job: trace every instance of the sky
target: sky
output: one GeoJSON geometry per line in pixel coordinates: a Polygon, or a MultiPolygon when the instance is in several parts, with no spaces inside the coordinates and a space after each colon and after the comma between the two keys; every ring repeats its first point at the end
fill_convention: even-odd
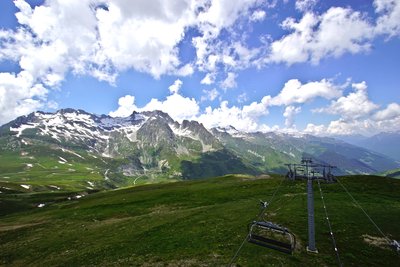
{"type": "Polygon", "coordinates": [[[169,114],[176,121],[197,120],[209,128],[232,126],[241,131],[275,131],[330,136],[362,134],[368,136],[381,132],[400,131],[400,0],[355,0],[349,1],[315,0],[92,0],[1,0],[0,5],[0,125],[38,110],[52,112],[62,108],[74,108],[97,114],[107,114],[111,116],[128,116],[134,111],[161,110],[169,114]]]}

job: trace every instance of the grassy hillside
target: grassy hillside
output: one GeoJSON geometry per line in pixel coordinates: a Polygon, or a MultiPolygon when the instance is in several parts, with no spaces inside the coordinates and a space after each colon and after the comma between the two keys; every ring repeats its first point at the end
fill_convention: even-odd
{"type": "MultiPolygon", "coordinates": [[[[66,266],[87,265],[116,266],[120,265],[147,266],[226,266],[247,234],[247,224],[255,218],[259,211],[258,203],[260,199],[268,201],[283,177],[256,177],[231,175],[212,179],[140,186],[91,194],[81,198],[53,203],[44,207],[13,213],[0,217],[0,265],[15,266],[66,266]]],[[[318,190],[315,190],[316,238],[319,254],[307,254],[305,248],[307,241],[307,224],[305,183],[284,181],[267,211],[268,219],[287,227],[295,234],[298,241],[296,251],[293,256],[245,243],[236,261],[237,266],[337,266],[318,190]]],[[[354,204],[338,184],[322,184],[325,200],[342,261],[345,266],[396,266],[400,261],[400,255],[379,242],[381,235],[354,204]]],[[[400,239],[400,226],[397,221],[400,216],[400,180],[369,176],[342,177],[342,182],[381,228],[383,232],[392,238],[400,239]]],[[[50,196],[37,193],[34,198],[19,194],[11,195],[27,206],[33,201],[48,201],[50,196]]],[[[0,200],[6,196],[2,193],[0,200]]]]}
{"type": "Polygon", "coordinates": [[[392,170],[391,170],[381,173],[380,173],[377,175],[384,176],[394,178],[400,179],[400,168],[392,170]]]}

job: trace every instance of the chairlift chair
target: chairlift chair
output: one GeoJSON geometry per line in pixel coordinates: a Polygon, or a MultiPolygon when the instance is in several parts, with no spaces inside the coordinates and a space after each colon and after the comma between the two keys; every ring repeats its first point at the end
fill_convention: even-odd
{"type": "Polygon", "coordinates": [[[276,250],[285,253],[290,254],[294,251],[295,245],[295,236],[285,228],[268,221],[255,221],[249,224],[249,229],[248,242],[258,245],[276,250]]]}

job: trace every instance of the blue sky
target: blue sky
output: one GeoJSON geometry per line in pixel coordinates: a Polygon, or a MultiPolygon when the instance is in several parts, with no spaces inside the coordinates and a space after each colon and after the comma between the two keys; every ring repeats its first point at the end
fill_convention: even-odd
{"type": "Polygon", "coordinates": [[[282,0],[178,0],[174,1],[146,0],[129,1],[125,0],[63,0],[33,1],[0,1],[0,124],[5,123],[17,117],[37,110],[52,111],[68,107],[84,109],[89,112],[114,116],[127,116],[135,111],[160,109],[170,114],[175,120],[192,119],[200,121],[207,127],[231,125],[243,131],[268,131],[299,132],[323,135],[375,134],[384,131],[400,131],[399,71],[400,67],[400,2],[395,0],[360,1],[282,0]]]}

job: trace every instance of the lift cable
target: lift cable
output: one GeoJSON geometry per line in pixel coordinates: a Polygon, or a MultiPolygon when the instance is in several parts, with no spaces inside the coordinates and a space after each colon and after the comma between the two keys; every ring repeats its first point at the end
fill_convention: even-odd
{"type": "MultiPolygon", "coordinates": [[[[258,216],[257,215],[257,220],[259,220],[263,218],[266,210],[268,206],[273,200],[274,199],[277,192],[282,185],[282,184],[285,179],[285,177],[283,177],[280,183],[273,193],[269,201],[270,202],[262,202],[261,200],[262,208],[258,216]]],[[[239,254],[239,253],[247,239],[249,238],[250,233],[247,233],[246,237],[244,239],[239,247],[231,259],[228,265],[226,266],[230,267],[233,263],[239,254]]]]}
{"type": "Polygon", "coordinates": [[[388,238],[378,226],[366,212],[362,207],[350,193],[347,189],[340,181],[338,178],[336,178],[338,182],[347,193],[356,205],[357,206],[360,208],[367,217],[380,233],[388,242],[390,245],[392,241],[392,240],[388,238]]]}
{"type": "Polygon", "coordinates": [[[336,255],[339,266],[341,267],[343,266],[341,261],[340,258],[339,253],[335,239],[333,233],[327,210],[321,187],[319,179],[317,179],[319,189],[325,213],[331,237],[333,245],[336,255]]]}

